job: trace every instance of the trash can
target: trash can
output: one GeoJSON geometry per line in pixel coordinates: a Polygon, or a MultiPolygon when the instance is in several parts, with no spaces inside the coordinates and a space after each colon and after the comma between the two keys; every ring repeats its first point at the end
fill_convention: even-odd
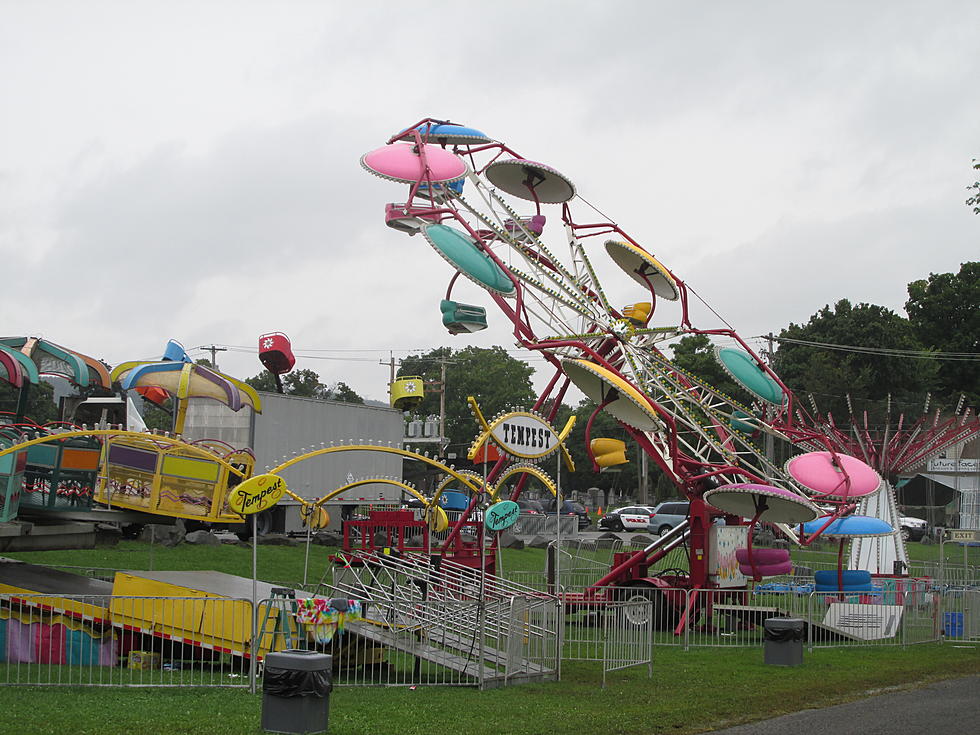
{"type": "Polygon", "coordinates": [[[964,629],[964,614],[961,612],[943,612],[943,630],[946,637],[953,638],[962,638],[964,629]]]}
{"type": "Polygon", "coordinates": [[[800,619],[786,618],[770,618],[764,621],[764,662],[769,665],[786,666],[797,666],[803,663],[804,621],[800,619]]]}
{"type": "Polygon", "coordinates": [[[329,696],[332,687],[331,674],[332,656],[309,650],[290,649],[267,654],[264,660],[262,713],[261,724],[264,731],[276,733],[299,734],[326,732],[328,724],[329,696]]]}

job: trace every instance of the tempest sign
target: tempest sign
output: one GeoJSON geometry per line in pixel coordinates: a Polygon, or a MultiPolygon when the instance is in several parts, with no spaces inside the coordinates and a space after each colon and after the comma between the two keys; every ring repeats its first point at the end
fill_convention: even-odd
{"type": "Polygon", "coordinates": [[[554,452],[559,447],[559,437],[553,428],[542,418],[532,413],[516,412],[498,417],[490,426],[490,436],[494,442],[502,451],[511,456],[522,459],[540,459],[554,452]]]}
{"type": "Polygon", "coordinates": [[[259,512],[275,505],[282,497],[286,490],[286,483],[280,476],[269,474],[265,474],[252,477],[231,490],[228,499],[228,507],[234,512],[247,515],[259,512]]]}

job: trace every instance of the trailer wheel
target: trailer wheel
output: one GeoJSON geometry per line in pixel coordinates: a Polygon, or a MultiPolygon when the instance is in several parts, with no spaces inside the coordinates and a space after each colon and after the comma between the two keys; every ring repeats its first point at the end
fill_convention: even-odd
{"type": "Polygon", "coordinates": [[[145,524],[135,523],[122,525],[120,528],[122,538],[126,540],[135,540],[139,538],[143,530],[145,524]]]}
{"type": "Polygon", "coordinates": [[[625,624],[636,627],[644,626],[649,623],[651,614],[655,615],[658,605],[658,601],[661,596],[656,589],[647,585],[632,585],[620,588],[616,597],[618,605],[616,611],[625,624]]]}
{"type": "MultiPolygon", "coordinates": [[[[268,510],[258,514],[256,520],[257,532],[259,536],[267,535],[273,531],[273,519],[272,510],[268,510]]],[[[249,518],[242,529],[235,532],[240,541],[249,541],[252,537],[252,522],[249,518]]]]}
{"type": "Polygon", "coordinates": [[[649,623],[651,614],[653,617],[653,629],[658,630],[668,630],[673,628],[676,624],[677,613],[671,606],[661,590],[651,585],[643,584],[636,584],[619,588],[620,592],[617,596],[617,601],[624,603],[621,608],[624,622],[630,625],[639,627],[649,623]]]}

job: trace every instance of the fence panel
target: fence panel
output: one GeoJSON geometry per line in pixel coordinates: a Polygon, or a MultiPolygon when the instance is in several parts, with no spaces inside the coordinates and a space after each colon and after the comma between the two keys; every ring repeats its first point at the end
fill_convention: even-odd
{"type": "Polygon", "coordinates": [[[602,684],[605,689],[609,672],[647,664],[648,676],[652,677],[653,632],[655,616],[654,601],[649,599],[634,598],[626,601],[610,604],[605,611],[604,623],[603,667],[602,684]]]}
{"type": "Polygon", "coordinates": [[[943,636],[945,641],[955,643],[980,640],[980,589],[964,588],[946,590],[942,597],[941,613],[938,617],[937,625],[943,636]]]}
{"type": "Polygon", "coordinates": [[[249,679],[248,645],[252,628],[252,609],[249,600],[197,597],[121,597],[47,594],[4,594],[0,596],[0,683],[34,685],[194,687],[248,687],[249,679]]]}

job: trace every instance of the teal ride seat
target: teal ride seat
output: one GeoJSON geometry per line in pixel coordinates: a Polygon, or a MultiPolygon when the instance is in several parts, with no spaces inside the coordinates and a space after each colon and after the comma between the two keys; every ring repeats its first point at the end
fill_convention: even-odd
{"type": "Polygon", "coordinates": [[[448,300],[442,300],[440,304],[443,323],[451,334],[470,333],[482,330],[488,327],[485,308],[477,306],[464,304],[448,300]]]}

